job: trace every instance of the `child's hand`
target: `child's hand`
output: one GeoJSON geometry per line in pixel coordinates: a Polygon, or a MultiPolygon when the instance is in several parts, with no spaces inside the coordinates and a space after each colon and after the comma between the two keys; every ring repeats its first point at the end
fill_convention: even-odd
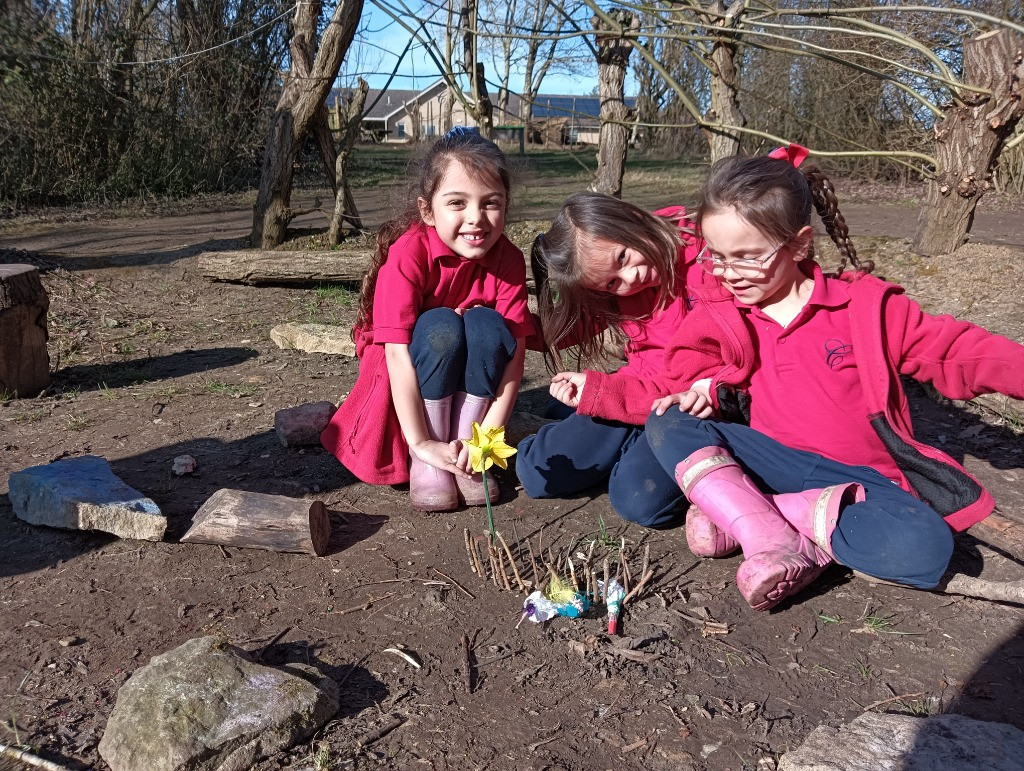
{"type": "Polygon", "coordinates": [[[691,390],[675,394],[655,400],[651,410],[661,417],[674,404],[679,405],[679,410],[685,412],[702,419],[710,417],[714,411],[708,396],[695,390],[691,390]]]}
{"type": "Polygon", "coordinates": [[[473,470],[470,459],[469,449],[463,440],[455,440],[459,447],[455,465],[468,476],[472,476],[473,470]]]}
{"type": "Polygon", "coordinates": [[[569,407],[577,408],[586,382],[586,374],[578,372],[563,372],[552,376],[549,392],[552,397],[569,407]]]}
{"type": "Polygon", "coordinates": [[[410,452],[423,462],[436,468],[444,470],[462,477],[469,478],[470,474],[458,465],[461,447],[461,443],[457,440],[450,442],[444,442],[432,440],[426,440],[416,445],[410,445],[410,452]]]}

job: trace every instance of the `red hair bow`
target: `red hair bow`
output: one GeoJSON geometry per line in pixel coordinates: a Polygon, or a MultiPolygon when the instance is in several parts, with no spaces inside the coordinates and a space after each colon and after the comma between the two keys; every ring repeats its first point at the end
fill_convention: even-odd
{"type": "Polygon", "coordinates": [[[787,146],[777,148],[767,155],[774,159],[784,160],[790,163],[795,168],[799,168],[800,164],[809,156],[809,150],[806,148],[797,144],[792,143],[787,146]]]}

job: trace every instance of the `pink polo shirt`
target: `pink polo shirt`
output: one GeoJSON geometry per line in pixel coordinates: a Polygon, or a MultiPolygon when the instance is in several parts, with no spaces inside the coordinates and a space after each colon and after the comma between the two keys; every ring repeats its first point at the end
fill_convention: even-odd
{"type": "Polygon", "coordinates": [[[417,222],[392,245],[378,275],[373,306],[372,327],[360,329],[356,335],[359,350],[371,343],[410,344],[416,321],[422,313],[435,308],[467,309],[478,306],[493,308],[502,316],[511,333],[518,338],[527,336],[534,330],[527,303],[525,259],[521,251],[503,235],[485,256],[477,260],[468,260],[452,254],[433,228],[417,222]]]}
{"type": "Polygon", "coordinates": [[[810,451],[849,465],[869,465],[902,485],[906,481],[874,431],[866,431],[865,417],[871,412],[857,368],[857,352],[853,347],[848,305],[850,298],[848,283],[824,277],[819,266],[813,264],[814,286],[809,301],[794,320],[785,328],[756,307],[736,302],[751,333],[759,363],[750,379],[751,426],[792,448],[810,451]]]}

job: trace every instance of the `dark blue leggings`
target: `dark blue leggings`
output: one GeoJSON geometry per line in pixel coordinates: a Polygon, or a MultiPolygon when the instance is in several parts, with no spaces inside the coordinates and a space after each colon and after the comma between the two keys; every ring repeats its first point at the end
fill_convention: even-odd
{"type": "Polygon", "coordinates": [[[710,446],[719,446],[729,451],[762,490],[769,493],[793,493],[849,482],[859,482],[866,490],[866,501],[849,505],[843,510],[831,540],[832,551],[837,561],[854,569],[879,578],[924,589],[935,588],[946,570],[953,550],[952,532],[940,515],[927,505],[870,467],[846,465],[809,452],[792,449],[745,425],[698,419],[673,407],[663,416],[650,415],[643,438],[666,473],[673,475],[677,464],[696,450],[710,446]]]}
{"type": "Polygon", "coordinates": [[[584,416],[560,405],[551,416],[564,418],[560,422],[546,425],[535,435],[527,437],[519,443],[515,469],[527,495],[534,498],[567,497],[607,480],[610,502],[617,513],[624,518],[646,527],[664,527],[682,521],[687,502],[672,477],[665,474],[650,451],[649,445],[642,440],[643,430],[635,426],[584,416]]]}
{"type": "Polygon", "coordinates": [[[409,349],[410,355],[416,371],[422,398],[436,400],[450,396],[461,390],[475,396],[493,398],[509,361],[516,351],[516,340],[497,311],[484,307],[476,307],[468,310],[461,316],[448,308],[437,308],[425,312],[417,319],[409,349]]]}

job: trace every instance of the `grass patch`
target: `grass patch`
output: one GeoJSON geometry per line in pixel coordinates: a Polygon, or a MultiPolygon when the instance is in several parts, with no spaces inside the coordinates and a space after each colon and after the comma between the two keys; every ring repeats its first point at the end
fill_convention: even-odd
{"type": "Polygon", "coordinates": [[[92,424],[90,419],[85,416],[80,416],[72,415],[68,417],[66,425],[69,430],[74,431],[81,431],[87,428],[92,424]]]}
{"type": "Polygon", "coordinates": [[[221,396],[229,396],[233,398],[240,398],[250,396],[256,392],[255,387],[251,386],[225,383],[221,381],[213,380],[203,382],[203,389],[211,394],[221,396]]]}

